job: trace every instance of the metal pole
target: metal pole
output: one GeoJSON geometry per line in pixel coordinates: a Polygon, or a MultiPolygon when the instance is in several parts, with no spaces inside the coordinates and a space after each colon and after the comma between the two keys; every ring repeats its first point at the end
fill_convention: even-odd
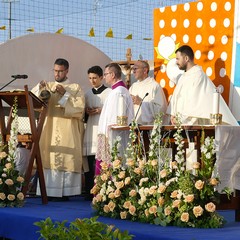
{"type": "Polygon", "coordinates": [[[11,19],[12,11],[12,3],[10,0],[9,5],[9,39],[11,39],[11,31],[12,17],[11,19]]]}

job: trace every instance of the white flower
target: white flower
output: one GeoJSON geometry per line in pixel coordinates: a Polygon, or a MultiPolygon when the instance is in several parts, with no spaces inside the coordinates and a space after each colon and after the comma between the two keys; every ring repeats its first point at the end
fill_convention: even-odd
{"type": "Polygon", "coordinates": [[[208,153],[205,154],[207,155],[205,155],[207,159],[211,159],[211,155],[208,151],[208,153]]]}
{"type": "Polygon", "coordinates": [[[116,141],[120,142],[121,140],[121,136],[117,136],[116,139],[116,141]]]}

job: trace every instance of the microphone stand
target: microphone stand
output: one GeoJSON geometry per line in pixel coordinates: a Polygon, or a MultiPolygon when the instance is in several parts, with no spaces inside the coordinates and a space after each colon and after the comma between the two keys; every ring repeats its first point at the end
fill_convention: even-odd
{"type": "Polygon", "coordinates": [[[13,79],[2,87],[1,86],[0,91],[10,84],[11,83],[17,79],[18,78],[13,78],[13,79]]]}
{"type": "Polygon", "coordinates": [[[141,107],[144,99],[148,96],[149,93],[146,93],[144,97],[142,99],[136,114],[134,120],[136,120],[141,107]]]}

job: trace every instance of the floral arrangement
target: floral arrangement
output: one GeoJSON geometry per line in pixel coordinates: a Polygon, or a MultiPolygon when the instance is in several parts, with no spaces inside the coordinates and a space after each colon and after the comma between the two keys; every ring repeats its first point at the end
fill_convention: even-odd
{"type": "Polygon", "coordinates": [[[93,207],[99,215],[110,217],[150,223],[163,226],[167,226],[171,225],[183,227],[216,228],[223,226],[225,220],[216,211],[216,205],[220,198],[216,188],[219,182],[219,178],[211,176],[214,170],[215,152],[214,139],[209,137],[205,138],[203,133],[201,144],[201,163],[195,162],[190,171],[186,171],[186,164],[184,158],[184,143],[183,141],[181,124],[179,120],[174,135],[175,142],[177,149],[174,160],[167,154],[166,147],[169,140],[161,135],[162,118],[161,115],[156,118],[150,139],[149,152],[145,154],[138,134],[136,134],[137,124],[133,123],[130,130],[130,142],[127,148],[126,155],[126,160],[119,155],[118,150],[121,140],[117,138],[112,149],[112,161],[110,165],[104,162],[101,163],[102,171],[100,175],[95,178],[95,185],[91,191],[95,196],[92,201],[93,207]]]}
{"type": "Polygon", "coordinates": [[[0,141],[0,207],[19,207],[23,206],[24,202],[24,195],[21,191],[21,188],[24,183],[24,178],[18,174],[20,173],[15,169],[14,159],[15,161],[15,154],[18,141],[17,139],[18,129],[17,101],[17,98],[15,98],[13,107],[12,116],[13,120],[11,125],[10,138],[8,142],[8,153],[3,150],[7,147],[3,145],[2,140],[2,135],[0,141]]]}

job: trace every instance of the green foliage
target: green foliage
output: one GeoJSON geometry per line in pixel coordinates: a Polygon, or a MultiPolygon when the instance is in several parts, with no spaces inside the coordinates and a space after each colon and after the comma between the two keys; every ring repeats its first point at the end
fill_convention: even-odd
{"type": "Polygon", "coordinates": [[[39,240],[41,239],[50,240],[57,240],[55,239],[62,240],[130,240],[134,237],[128,234],[128,231],[121,231],[113,226],[102,223],[96,220],[99,217],[95,217],[88,219],[89,218],[79,219],[79,218],[72,222],[68,223],[66,220],[61,222],[53,222],[50,218],[37,222],[33,223],[41,229],[38,231],[40,234],[39,240]]]}

